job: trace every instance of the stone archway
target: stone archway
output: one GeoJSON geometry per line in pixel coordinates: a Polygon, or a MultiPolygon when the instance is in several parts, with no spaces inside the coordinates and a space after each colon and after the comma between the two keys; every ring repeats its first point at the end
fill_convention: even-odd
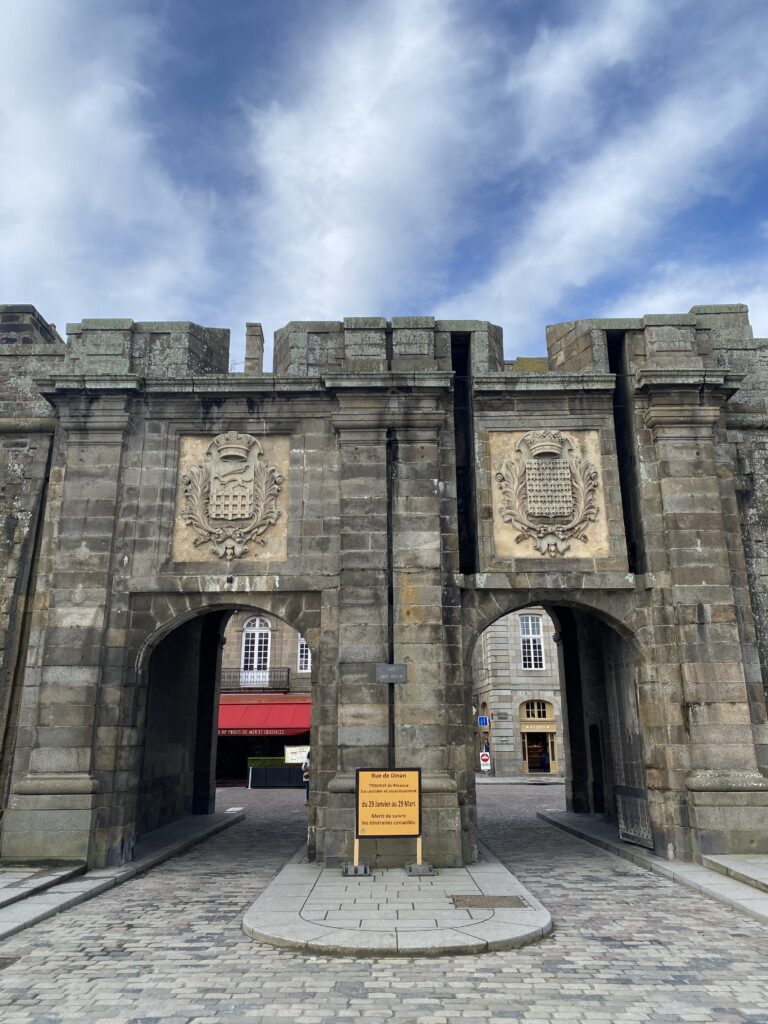
{"type": "MultiPolygon", "coordinates": [[[[289,593],[225,594],[138,594],[132,598],[125,658],[124,699],[125,720],[120,731],[118,760],[132,763],[132,773],[116,775],[112,796],[113,808],[121,807],[124,832],[120,840],[119,857],[128,860],[136,837],[187,813],[208,813],[213,810],[215,791],[214,771],[218,668],[222,633],[231,613],[238,610],[254,614],[264,613],[288,623],[305,637],[320,667],[324,661],[320,643],[320,601],[317,592],[289,593]],[[183,715],[178,711],[179,701],[188,701],[183,715]]],[[[327,728],[313,731],[312,743],[316,750],[315,764],[329,760],[322,747],[329,735],[327,728]]],[[[310,807],[310,846],[313,837],[316,807],[310,807]]],[[[108,859],[117,860],[117,850],[113,848],[108,859]]],[[[322,695],[315,695],[322,705],[322,695]]]]}
{"type": "MultiPolygon", "coordinates": [[[[643,733],[638,695],[647,660],[643,649],[627,620],[631,623],[632,609],[624,620],[616,618],[622,602],[611,597],[609,613],[605,595],[591,595],[591,601],[566,592],[546,595],[540,592],[474,592],[478,596],[466,608],[468,623],[465,654],[468,683],[471,687],[472,655],[477,640],[492,623],[507,614],[534,606],[542,608],[554,622],[560,651],[559,664],[565,750],[566,797],[568,809],[583,813],[605,813],[618,823],[622,839],[662,851],[670,840],[663,815],[653,818],[646,771],[650,738],[643,733]],[[594,743],[595,730],[603,739],[598,748],[594,743]]],[[[661,805],[656,801],[653,808],[658,812],[661,805]]]]}

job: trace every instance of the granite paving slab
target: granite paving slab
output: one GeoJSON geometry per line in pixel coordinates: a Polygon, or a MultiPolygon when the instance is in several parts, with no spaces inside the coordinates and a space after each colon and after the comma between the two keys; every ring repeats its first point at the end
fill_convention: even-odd
{"type": "Polygon", "coordinates": [[[656,874],[672,880],[710,897],[730,908],[768,924],[768,893],[763,886],[764,878],[760,873],[763,864],[768,864],[768,857],[759,860],[755,855],[746,855],[744,860],[734,855],[718,857],[710,856],[703,858],[703,864],[664,859],[647,849],[622,841],[615,825],[592,815],[578,815],[571,812],[539,811],[537,817],[594,845],[598,846],[656,874]]]}
{"type": "Polygon", "coordinates": [[[0,909],[45,891],[64,882],[83,874],[86,869],[86,864],[69,862],[40,866],[0,864],[0,909]]]}
{"type": "Polygon", "coordinates": [[[758,890],[768,897],[768,854],[733,854],[731,855],[709,855],[702,857],[702,862],[705,867],[726,875],[735,880],[748,885],[758,890]]]}
{"type": "Polygon", "coordinates": [[[244,914],[243,931],[253,939],[279,946],[340,956],[434,956],[472,954],[520,947],[538,941],[553,930],[551,914],[487,849],[481,847],[481,861],[467,868],[440,870],[433,876],[409,876],[403,868],[375,869],[368,876],[344,877],[339,868],[325,868],[307,862],[304,849],[282,869],[244,914]],[[455,905],[452,896],[484,898],[490,905],[474,911],[455,905]],[[520,907],[508,907],[510,895],[519,898],[520,907]],[[494,897],[499,898],[499,909],[493,906],[494,897]]]}

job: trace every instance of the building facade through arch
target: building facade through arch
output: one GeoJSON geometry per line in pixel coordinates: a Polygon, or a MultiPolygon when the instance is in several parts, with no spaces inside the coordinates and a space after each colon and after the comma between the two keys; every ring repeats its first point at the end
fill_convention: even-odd
{"type": "Polygon", "coordinates": [[[565,765],[558,636],[554,624],[544,609],[533,607],[501,617],[485,629],[478,639],[472,659],[473,703],[476,708],[486,707],[488,724],[480,726],[475,715],[477,750],[486,746],[491,754],[490,775],[499,778],[513,778],[530,774],[560,777],[565,765]],[[546,760],[541,756],[546,748],[546,760]]]}

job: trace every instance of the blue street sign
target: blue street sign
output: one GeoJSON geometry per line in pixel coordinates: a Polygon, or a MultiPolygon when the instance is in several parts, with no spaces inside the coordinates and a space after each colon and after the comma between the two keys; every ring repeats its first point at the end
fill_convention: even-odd
{"type": "Polygon", "coordinates": [[[477,719],[477,724],[479,728],[485,728],[489,727],[489,717],[485,715],[479,715],[477,719]]]}

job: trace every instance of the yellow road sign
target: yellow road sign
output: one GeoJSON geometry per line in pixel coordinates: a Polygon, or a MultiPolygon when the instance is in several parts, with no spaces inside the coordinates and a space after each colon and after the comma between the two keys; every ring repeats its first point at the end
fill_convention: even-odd
{"type": "Polygon", "coordinates": [[[413,837],[421,835],[421,769],[378,770],[358,769],[356,775],[356,837],[413,837]]]}

